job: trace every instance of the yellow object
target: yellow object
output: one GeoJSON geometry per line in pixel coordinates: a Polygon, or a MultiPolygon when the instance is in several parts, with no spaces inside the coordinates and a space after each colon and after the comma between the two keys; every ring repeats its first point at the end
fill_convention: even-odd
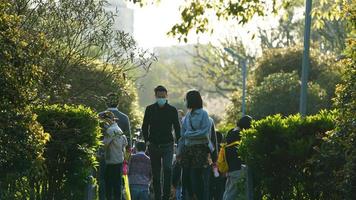
{"type": "Polygon", "coordinates": [[[128,175],[123,175],[124,181],[125,198],[125,200],[131,200],[131,196],[130,192],[129,183],[128,175]]]}
{"type": "Polygon", "coordinates": [[[218,169],[221,173],[225,173],[228,172],[229,169],[228,164],[226,158],[225,148],[228,147],[233,146],[239,144],[239,141],[236,141],[227,145],[226,144],[222,144],[222,147],[220,149],[217,162],[218,169]]]}

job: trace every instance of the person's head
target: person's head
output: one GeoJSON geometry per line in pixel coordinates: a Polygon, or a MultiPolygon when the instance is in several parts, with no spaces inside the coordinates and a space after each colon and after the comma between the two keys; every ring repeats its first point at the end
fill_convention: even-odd
{"type": "Polygon", "coordinates": [[[137,152],[145,152],[146,150],[146,146],[145,142],[139,141],[141,142],[137,142],[136,145],[137,152]]]}
{"type": "Polygon", "coordinates": [[[191,90],[187,92],[185,99],[186,105],[188,109],[196,110],[197,109],[203,108],[203,101],[199,91],[195,90],[191,90]]]}
{"type": "Polygon", "coordinates": [[[108,93],[106,96],[106,105],[110,108],[116,108],[118,105],[118,95],[114,93],[108,93]]]}
{"type": "Polygon", "coordinates": [[[114,114],[110,111],[104,111],[104,112],[99,114],[99,118],[103,120],[105,122],[109,124],[113,124],[117,119],[114,114]]]}
{"type": "Polygon", "coordinates": [[[166,88],[163,86],[160,85],[158,86],[154,89],[156,101],[157,101],[158,105],[162,107],[163,106],[167,103],[168,92],[166,88]]]}
{"type": "Polygon", "coordinates": [[[241,130],[245,129],[247,129],[251,128],[251,123],[253,118],[251,116],[247,115],[243,116],[242,119],[241,117],[237,123],[237,128],[238,126],[241,130]]]}

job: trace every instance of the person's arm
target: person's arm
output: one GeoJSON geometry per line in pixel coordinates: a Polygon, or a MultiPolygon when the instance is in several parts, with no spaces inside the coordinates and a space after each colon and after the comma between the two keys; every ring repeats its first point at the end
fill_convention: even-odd
{"type": "Polygon", "coordinates": [[[126,136],[124,135],[122,135],[123,139],[123,147],[122,145],[123,149],[124,153],[126,149],[127,144],[128,146],[128,141],[126,136]]]}
{"type": "Polygon", "coordinates": [[[217,134],[216,136],[215,125],[213,119],[211,119],[212,124],[211,128],[211,132],[210,139],[214,147],[214,150],[212,155],[212,159],[214,163],[217,161],[218,153],[217,134]]]}
{"type": "Polygon", "coordinates": [[[149,166],[148,164],[149,169],[149,173],[150,181],[152,181],[153,175],[152,174],[151,161],[150,159],[149,162],[149,166]]]}
{"type": "Polygon", "coordinates": [[[103,140],[104,147],[107,148],[113,140],[115,138],[110,136],[105,136],[103,140]]]}
{"type": "Polygon", "coordinates": [[[149,134],[149,122],[150,114],[149,107],[147,107],[145,111],[142,127],[142,131],[144,139],[146,143],[148,142],[149,134]]]}
{"type": "Polygon", "coordinates": [[[175,133],[176,141],[178,141],[181,135],[180,136],[181,128],[178,115],[178,111],[175,109],[174,108],[173,119],[173,125],[175,133]]]}
{"type": "Polygon", "coordinates": [[[187,130],[185,133],[186,136],[190,138],[205,138],[210,134],[211,128],[211,122],[209,117],[207,113],[205,112],[203,115],[202,121],[200,129],[194,130],[187,130]]]}
{"type": "Polygon", "coordinates": [[[125,126],[124,134],[127,136],[128,144],[131,148],[132,143],[131,145],[132,141],[131,128],[130,121],[128,117],[129,116],[124,117],[126,118],[125,121],[126,121],[125,126]]]}

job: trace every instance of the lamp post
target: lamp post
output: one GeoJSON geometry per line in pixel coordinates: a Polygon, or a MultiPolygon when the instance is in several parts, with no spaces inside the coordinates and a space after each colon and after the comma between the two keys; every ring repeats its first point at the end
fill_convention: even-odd
{"type": "Polygon", "coordinates": [[[242,84],[242,112],[242,116],[244,116],[246,112],[246,101],[245,103],[246,95],[246,86],[247,68],[247,60],[246,58],[235,53],[235,51],[230,48],[225,48],[223,49],[234,57],[238,59],[242,60],[242,79],[243,77],[242,84]]]}
{"type": "Polygon", "coordinates": [[[307,108],[307,85],[308,81],[309,63],[310,65],[309,56],[310,42],[311,22],[311,14],[312,0],[306,0],[305,22],[304,39],[304,47],[302,65],[301,87],[300,104],[300,113],[303,117],[306,116],[307,108]]]}

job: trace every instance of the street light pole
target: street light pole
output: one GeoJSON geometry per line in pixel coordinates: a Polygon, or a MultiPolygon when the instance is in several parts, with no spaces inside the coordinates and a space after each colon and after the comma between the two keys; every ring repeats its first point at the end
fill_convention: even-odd
{"type": "Polygon", "coordinates": [[[308,81],[309,63],[310,65],[309,56],[310,42],[311,22],[311,14],[312,0],[306,0],[305,22],[304,39],[304,48],[302,64],[301,88],[300,103],[300,113],[303,117],[306,116],[307,108],[307,87],[308,81]]]}
{"type": "Polygon", "coordinates": [[[246,58],[241,56],[237,54],[230,48],[225,47],[224,50],[226,51],[234,57],[238,59],[242,60],[242,94],[242,109],[241,107],[242,116],[245,116],[246,110],[246,101],[245,103],[246,95],[246,88],[247,70],[247,62],[246,58]]]}
{"type": "Polygon", "coordinates": [[[242,86],[243,90],[242,88],[242,116],[245,116],[246,110],[246,101],[245,103],[246,95],[246,84],[247,68],[247,62],[245,58],[242,63],[242,78],[243,76],[242,86]]]}

